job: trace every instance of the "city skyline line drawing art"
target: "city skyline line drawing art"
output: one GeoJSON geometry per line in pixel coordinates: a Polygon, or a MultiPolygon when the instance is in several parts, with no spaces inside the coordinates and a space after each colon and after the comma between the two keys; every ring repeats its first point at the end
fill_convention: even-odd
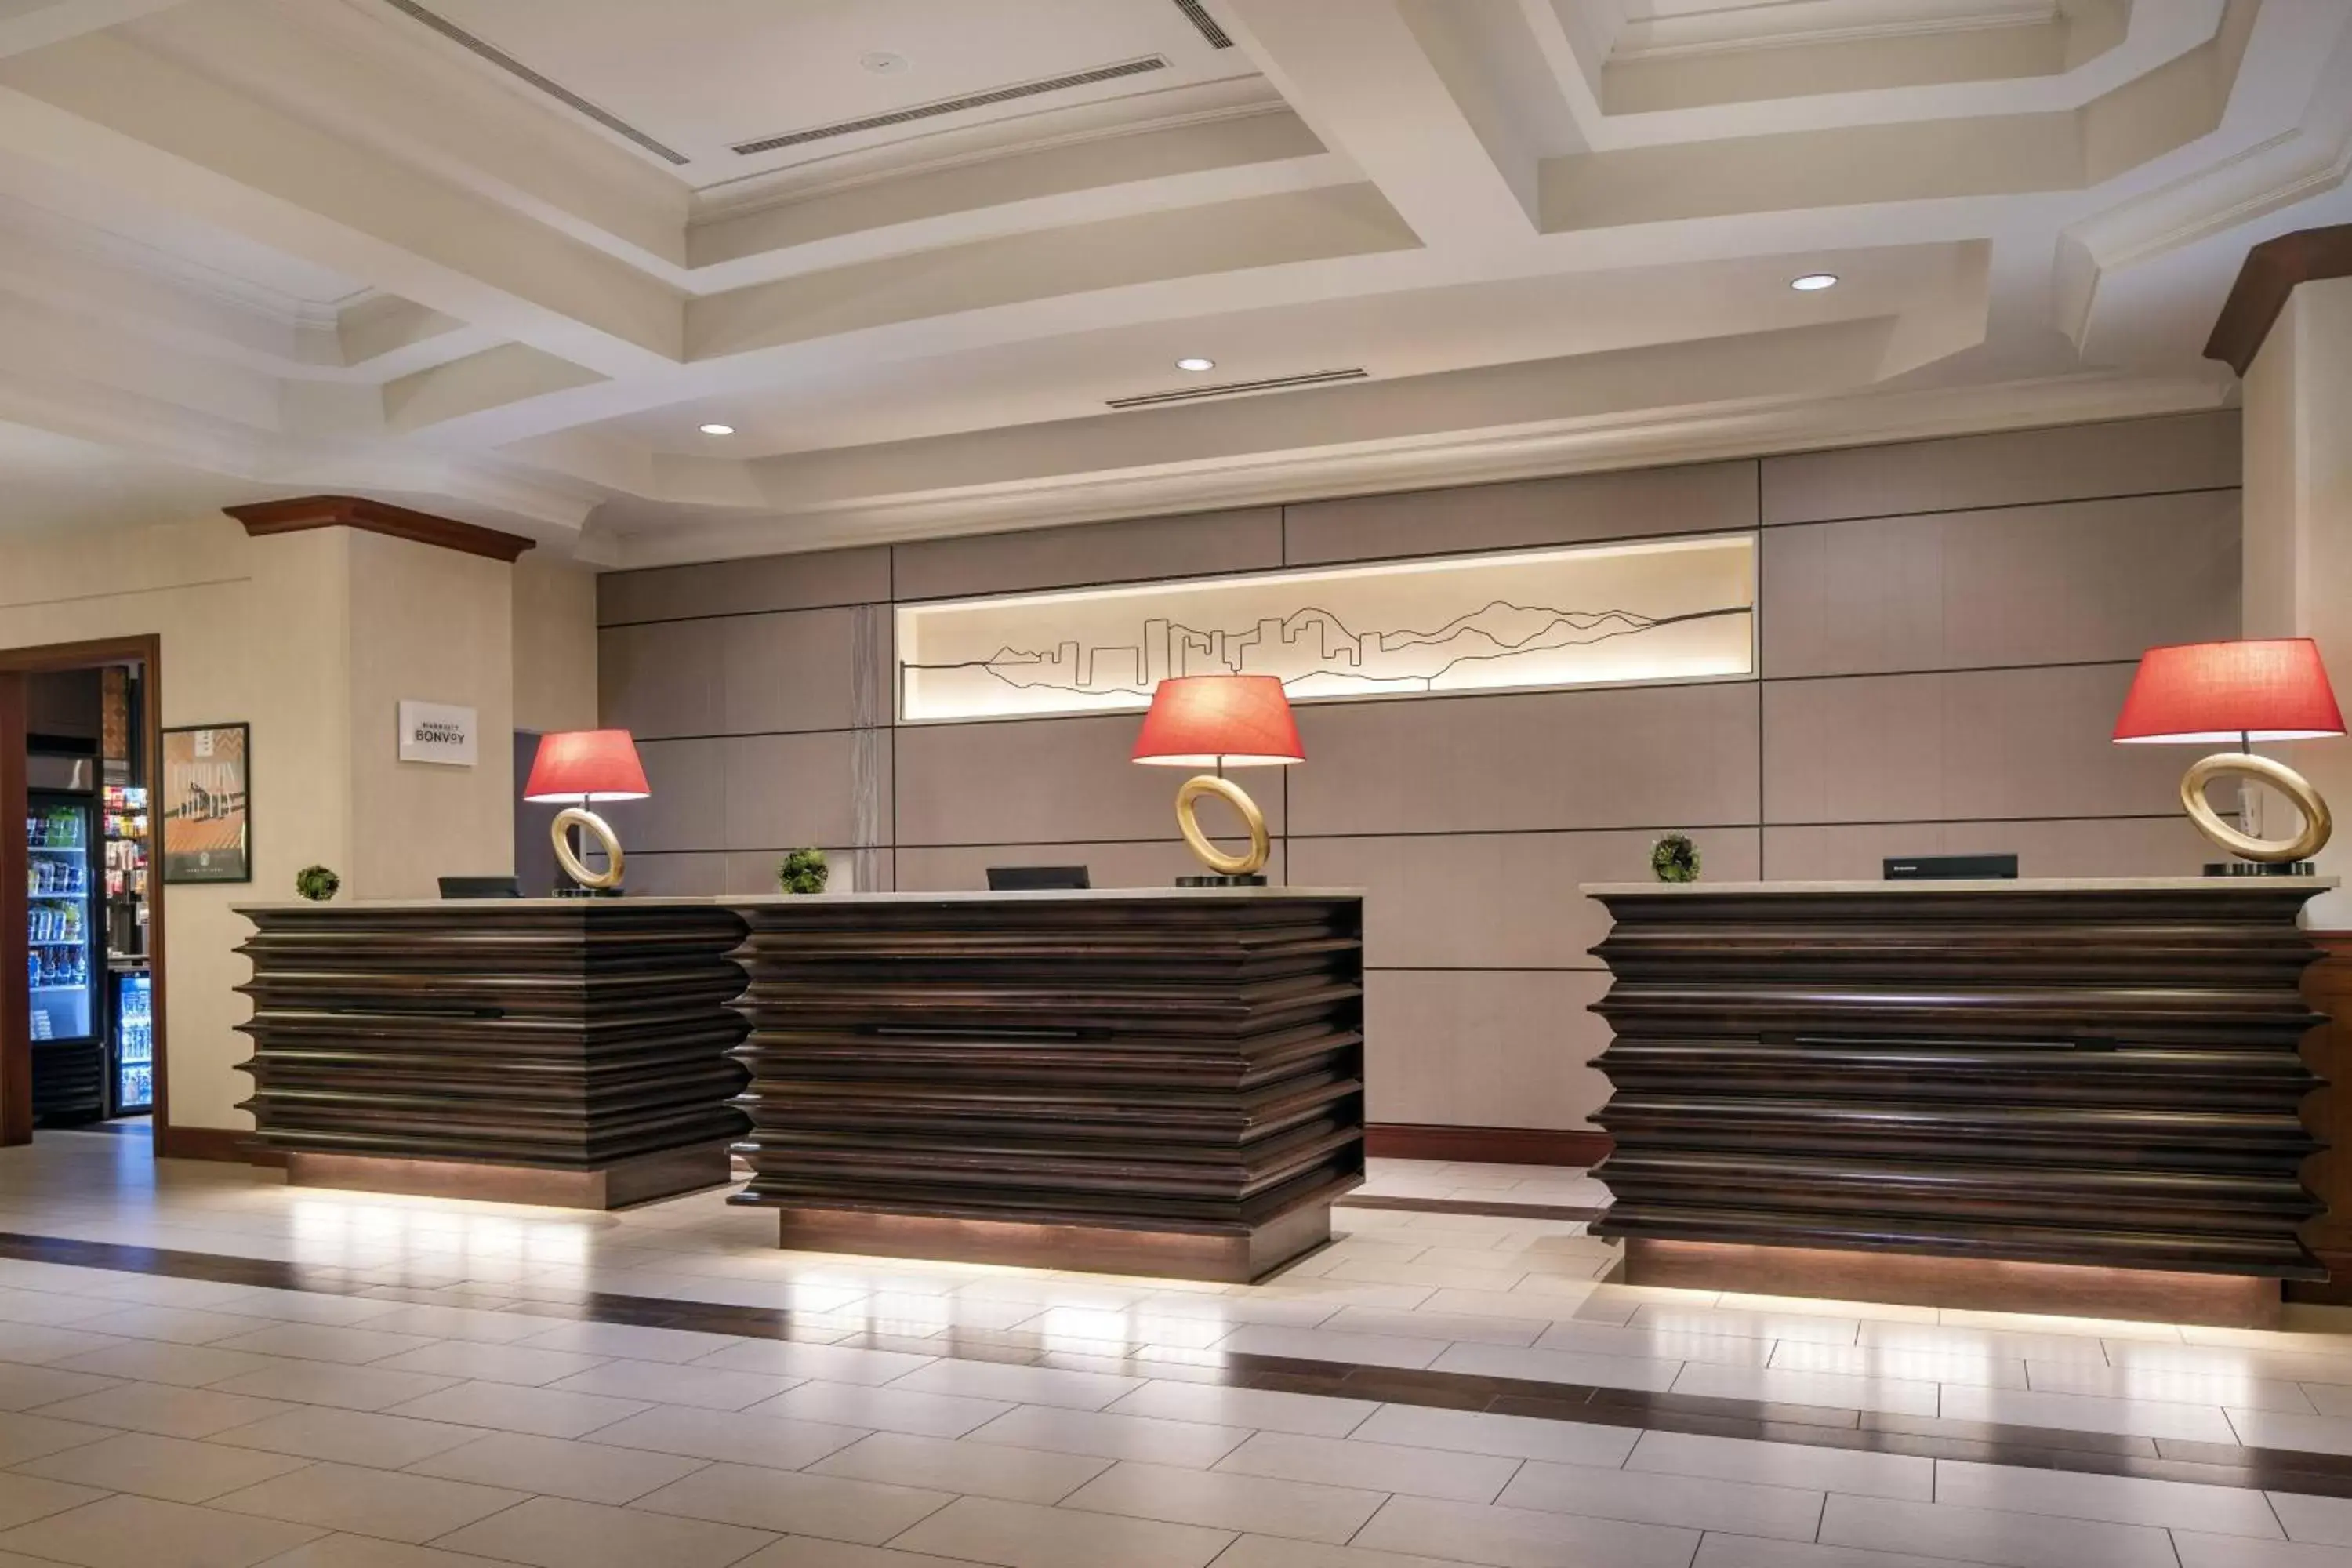
{"type": "Polygon", "coordinates": [[[1339,613],[1310,604],[1279,616],[1261,616],[1248,629],[1193,626],[1164,615],[1146,617],[1137,641],[1087,644],[1076,637],[1056,638],[1050,650],[1004,644],[987,658],[901,663],[902,675],[977,669],[1014,689],[1047,689],[1087,696],[1150,699],[1160,679],[1192,674],[1275,674],[1289,686],[1322,682],[1317,694],[1429,692],[1461,665],[1493,663],[1641,636],[1680,624],[1753,615],[1752,603],[1651,616],[1628,609],[1570,610],[1497,598],[1430,629],[1402,627],[1357,632],[1339,613]],[[1312,634],[1316,639],[1304,669],[1284,658],[1312,634]]]}

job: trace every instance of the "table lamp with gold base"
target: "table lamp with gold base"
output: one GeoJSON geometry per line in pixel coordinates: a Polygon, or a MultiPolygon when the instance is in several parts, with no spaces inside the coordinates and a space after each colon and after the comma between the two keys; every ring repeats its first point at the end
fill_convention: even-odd
{"type": "Polygon", "coordinates": [[[2143,656],[2112,737],[2116,742],[2237,744],[2193,763],[2180,782],[2179,798],[2190,820],[2207,837],[2238,859],[2206,865],[2208,875],[2295,875],[2312,872],[2310,859],[2331,837],[2332,817],[2326,802],[2308,780],[2284,763],[2252,753],[2252,743],[2342,736],[2347,731],[2315,642],[2307,637],[2178,645],[2150,648],[2143,656]],[[2258,799],[2251,784],[2241,784],[2240,824],[2232,826],[2215,813],[2205,794],[2210,783],[2225,775],[2268,784],[2294,803],[2301,816],[2299,830],[2282,839],[2260,837],[2258,799]]]}
{"type": "Polygon", "coordinates": [[[1175,798],[1178,825],[1190,849],[1209,869],[1208,873],[1176,879],[1178,887],[1263,886],[1271,841],[1262,813],[1245,791],[1223,775],[1227,767],[1291,764],[1304,761],[1304,752],[1281,681],[1273,676],[1215,675],[1171,678],[1160,681],[1130,760],[1139,763],[1214,769],[1186,780],[1175,798]],[[1250,836],[1249,850],[1236,854],[1221,849],[1202,829],[1195,816],[1199,800],[1211,796],[1223,799],[1238,811],[1250,836]]]}
{"type": "Polygon", "coordinates": [[[624,729],[549,733],[541,737],[522,797],[529,802],[564,805],[551,826],[555,858],[574,886],[554,889],[558,897],[620,896],[625,854],[611,825],[590,808],[593,805],[646,798],[651,794],[630,732],[624,729]],[[607,861],[602,871],[587,866],[575,851],[570,832],[576,826],[603,847],[607,861]]]}

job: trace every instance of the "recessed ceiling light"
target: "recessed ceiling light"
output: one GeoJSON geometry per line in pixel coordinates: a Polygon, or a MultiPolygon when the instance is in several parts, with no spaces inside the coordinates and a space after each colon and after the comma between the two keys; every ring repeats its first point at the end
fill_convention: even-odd
{"type": "Polygon", "coordinates": [[[701,434],[712,437],[722,437],[730,436],[736,433],[735,427],[725,423],[704,423],[698,427],[701,434]]]}
{"type": "Polygon", "coordinates": [[[1193,373],[1205,372],[1214,368],[1215,362],[1209,358],[1199,356],[1187,356],[1175,361],[1176,369],[1193,373]]]}
{"type": "Polygon", "coordinates": [[[905,71],[908,66],[908,60],[902,56],[888,51],[876,51],[863,55],[859,62],[866,70],[877,74],[894,74],[905,71]]]}
{"type": "Polygon", "coordinates": [[[1816,291],[1834,287],[1839,281],[1837,275],[1824,272],[1801,275],[1790,280],[1790,287],[1800,291],[1816,291]]]}

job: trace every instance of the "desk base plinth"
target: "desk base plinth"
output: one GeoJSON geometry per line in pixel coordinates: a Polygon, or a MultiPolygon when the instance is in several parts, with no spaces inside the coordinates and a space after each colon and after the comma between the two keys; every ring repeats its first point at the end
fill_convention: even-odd
{"type": "Polygon", "coordinates": [[[1191,1230],[1003,1220],[798,1206],[780,1209],[780,1247],[786,1249],[1003,1265],[1244,1284],[1263,1279],[1330,1240],[1330,1204],[1355,1181],[1254,1226],[1191,1230]]]}
{"type": "Polygon", "coordinates": [[[669,1150],[583,1169],[324,1152],[290,1152],[286,1164],[289,1185],[593,1210],[612,1210],[728,1184],[732,1178],[727,1142],[669,1150]]]}
{"type": "Polygon", "coordinates": [[[1854,1250],[1791,1247],[1634,1237],[1625,1239],[1625,1258],[1611,1278],[1631,1284],[1975,1310],[2274,1330],[2282,1314],[2282,1281],[2273,1278],[1854,1250]]]}

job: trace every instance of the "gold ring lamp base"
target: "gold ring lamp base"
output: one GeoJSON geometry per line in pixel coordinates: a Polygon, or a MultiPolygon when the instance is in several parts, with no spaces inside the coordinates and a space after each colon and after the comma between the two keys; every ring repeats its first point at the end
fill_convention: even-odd
{"type": "Polygon", "coordinates": [[[555,857],[562,870],[577,886],[555,890],[559,897],[620,897],[625,854],[612,827],[600,816],[583,807],[569,807],[560,812],[553,820],[551,830],[555,857]],[[600,872],[586,865],[572,849],[569,830],[576,826],[604,847],[609,864],[600,872]]]}
{"type": "Polygon", "coordinates": [[[2243,752],[2224,752],[2205,757],[2188,769],[2180,783],[2180,802],[2193,824],[2211,841],[2241,861],[2208,866],[2209,875],[2279,875],[2309,874],[2309,860],[2332,837],[2332,816],[2325,801],[2307,779],[2281,762],[2243,752]],[[2290,839],[2270,839],[2249,834],[2221,819],[2208,801],[2205,789],[2214,779],[2228,776],[2249,778],[2268,784],[2288,798],[2301,813],[2302,829],[2290,839]]]}
{"type": "Polygon", "coordinates": [[[1270,856],[1270,838],[1263,815],[1252,798],[1238,784],[1222,777],[1203,774],[1186,780],[1177,794],[1175,810],[1180,829],[1189,848],[1213,873],[1177,879],[1179,887],[1262,886],[1267,881],[1262,871],[1270,856]],[[1245,853],[1236,854],[1223,850],[1199,826],[1196,805],[1204,795],[1223,799],[1238,812],[1250,837],[1250,847],[1245,853]]]}

